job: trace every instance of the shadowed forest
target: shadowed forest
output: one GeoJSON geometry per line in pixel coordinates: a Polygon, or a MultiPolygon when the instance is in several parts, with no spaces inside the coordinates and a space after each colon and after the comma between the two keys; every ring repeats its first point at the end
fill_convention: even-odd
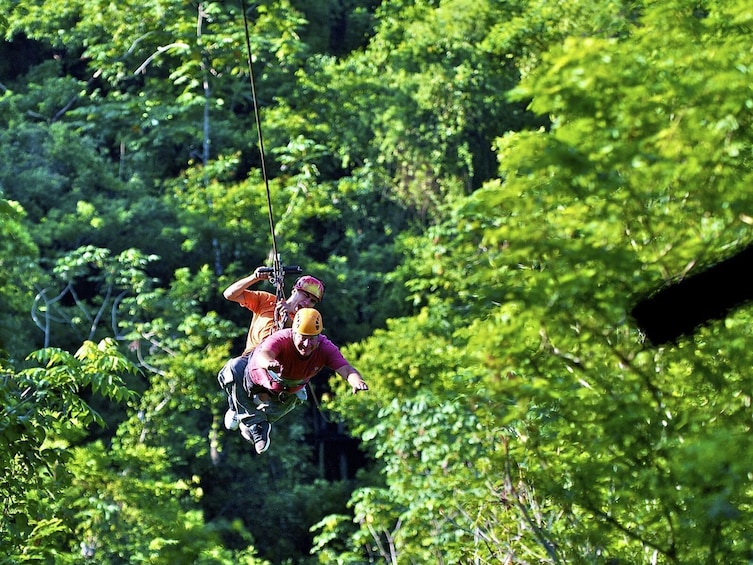
{"type": "MultiPolygon", "coordinates": [[[[724,564],[753,562],[752,333],[749,274],[753,221],[753,8],[744,0],[567,0],[262,0],[258,2],[0,0],[0,502],[0,563],[334,565],[391,564],[724,564]],[[327,285],[320,309],[326,334],[363,375],[370,389],[356,395],[338,374],[318,374],[305,404],[275,424],[270,449],[262,454],[222,424],[227,403],[216,376],[226,361],[242,352],[252,313],[222,296],[229,284],[275,262],[275,249],[283,265],[297,265],[327,285]]],[[[253,288],[275,292],[266,281],[253,288]]]]}

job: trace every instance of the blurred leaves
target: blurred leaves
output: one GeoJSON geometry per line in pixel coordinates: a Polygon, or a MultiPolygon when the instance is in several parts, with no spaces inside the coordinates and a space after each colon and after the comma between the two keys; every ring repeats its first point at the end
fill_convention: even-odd
{"type": "Polygon", "coordinates": [[[36,322],[50,343],[23,364],[13,351],[3,369],[3,437],[7,441],[4,528],[19,560],[73,559],[85,550],[100,558],[158,562],[256,562],[256,550],[281,561],[329,563],[398,562],[632,563],[741,562],[750,557],[750,378],[750,306],[745,306],[669,345],[650,348],[628,314],[635,303],[661,286],[690,275],[751,242],[751,12],[745,2],[471,2],[467,0],[323,3],[261,2],[247,12],[268,160],[263,178],[249,86],[240,7],[220,3],[121,5],[0,2],[7,27],[1,49],[18,68],[0,63],[0,174],[2,226],[0,296],[11,315],[2,327],[3,348],[19,346],[13,330],[37,291],[36,322]],[[300,409],[275,427],[272,451],[257,459],[238,436],[221,432],[224,403],[214,375],[239,345],[250,315],[221,298],[223,287],[270,259],[268,203],[276,215],[278,253],[326,282],[325,329],[369,382],[370,391],[353,396],[340,378],[329,379],[322,415],[300,409]],[[326,429],[345,427],[361,440],[369,461],[353,481],[322,481],[326,429]],[[88,426],[101,419],[115,424],[99,438],[88,426]],[[271,520],[287,535],[266,537],[271,520]]]}

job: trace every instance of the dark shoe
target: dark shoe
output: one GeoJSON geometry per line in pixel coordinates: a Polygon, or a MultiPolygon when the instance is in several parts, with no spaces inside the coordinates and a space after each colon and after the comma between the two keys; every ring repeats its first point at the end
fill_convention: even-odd
{"type": "Polygon", "coordinates": [[[248,426],[243,423],[240,424],[241,435],[248,441],[254,445],[256,452],[260,454],[264,452],[268,449],[270,442],[270,438],[271,424],[265,420],[248,426]]]}

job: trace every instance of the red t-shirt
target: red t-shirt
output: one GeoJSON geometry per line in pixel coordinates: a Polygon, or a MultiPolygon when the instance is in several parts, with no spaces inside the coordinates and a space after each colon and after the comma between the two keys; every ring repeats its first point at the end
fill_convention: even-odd
{"type": "Polygon", "coordinates": [[[289,328],[275,332],[264,341],[250,358],[247,369],[253,373],[252,380],[275,391],[278,387],[270,386],[265,382],[260,382],[259,375],[267,370],[253,371],[259,368],[256,362],[256,352],[261,349],[268,349],[283,368],[279,377],[290,384],[296,390],[301,388],[320,371],[326,367],[335,371],[349,364],[340,351],[325,335],[320,335],[319,345],[309,357],[303,357],[297,350],[293,342],[293,330],[289,328]]]}

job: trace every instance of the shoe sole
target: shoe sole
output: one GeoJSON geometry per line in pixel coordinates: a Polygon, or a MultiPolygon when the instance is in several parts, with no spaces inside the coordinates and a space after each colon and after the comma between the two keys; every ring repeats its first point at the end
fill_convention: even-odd
{"type": "Polygon", "coordinates": [[[241,435],[245,440],[253,445],[256,452],[260,454],[264,452],[268,449],[270,444],[270,440],[271,424],[267,423],[268,427],[265,442],[262,444],[262,440],[256,441],[253,437],[250,427],[245,424],[241,422],[239,426],[240,431],[241,435]],[[263,445],[258,446],[256,444],[261,444],[263,445]]]}
{"type": "Polygon", "coordinates": [[[260,454],[264,452],[269,448],[270,442],[271,428],[271,424],[267,423],[268,428],[267,426],[266,440],[262,448],[257,447],[256,443],[255,442],[254,446],[258,454],[260,454]]]}
{"type": "Polygon", "coordinates": [[[224,425],[226,429],[230,431],[236,431],[239,427],[239,422],[237,412],[233,413],[232,419],[228,419],[228,415],[229,411],[225,413],[224,421],[224,425]]]}

